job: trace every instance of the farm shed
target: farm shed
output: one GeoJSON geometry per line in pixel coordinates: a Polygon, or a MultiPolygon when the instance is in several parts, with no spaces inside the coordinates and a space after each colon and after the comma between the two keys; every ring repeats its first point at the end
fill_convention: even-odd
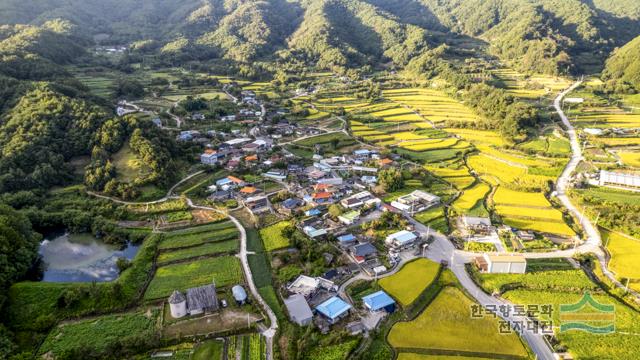
{"type": "Polygon", "coordinates": [[[395,300],[384,291],[380,290],[380,291],[374,293],[366,296],[362,298],[364,304],[366,308],[373,312],[383,310],[389,313],[395,311],[395,300]]]}
{"type": "Polygon", "coordinates": [[[285,305],[289,314],[291,321],[301,326],[305,326],[311,323],[313,318],[313,314],[305,298],[301,294],[296,294],[284,300],[285,305]]]}
{"type": "Polygon", "coordinates": [[[526,272],[526,267],[527,263],[525,257],[519,254],[499,255],[488,254],[484,253],[481,257],[476,259],[476,263],[481,271],[489,273],[518,273],[522,274],[526,272]]]}
{"type": "Polygon", "coordinates": [[[202,286],[188,289],[186,294],[187,302],[187,308],[190,315],[200,314],[206,311],[218,311],[218,303],[215,284],[213,284],[202,286]]]}
{"type": "Polygon", "coordinates": [[[337,322],[342,318],[348,315],[349,310],[351,309],[351,305],[350,305],[338,297],[334,296],[316,307],[316,311],[325,317],[331,324],[335,324],[337,322]]]}

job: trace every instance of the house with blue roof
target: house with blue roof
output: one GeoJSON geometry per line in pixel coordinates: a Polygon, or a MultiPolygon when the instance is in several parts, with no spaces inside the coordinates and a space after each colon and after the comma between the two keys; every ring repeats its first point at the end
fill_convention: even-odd
{"type": "Polygon", "coordinates": [[[342,246],[349,246],[355,243],[356,239],[356,237],[352,234],[349,233],[349,234],[342,235],[337,237],[337,239],[342,246]]]}
{"type": "Polygon", "coordinates": [[[347,303],[338,297],[334,296],[317,306],[315,310],[320,314],[326,318],[331,324],[335,324],[337,322],[341,319],[347,316],[349,312],[352,307],[347,303]]]}
{"type": "Polygon", "coordinates": [[[322,211],[316,207],[317,208],[313,208],[306,211],[305,214],[307,216],[316,216],[322,214],[322,211]]]}
{"type": "Polygon", "coordinates": [[[395,233],[391,234],[386,237],[385,242],[388,246],[398,248],[404,248],[408,247],[413,246],[418,239],[418,236],[413,232],[405,230],[402,230],[395,233]]]}
{"type": "Polygon", "coordinates": [[[383,310],[389,313],[394,312],[396,304],[395,300],[385,292],[382,290],[366,296],[362,298],[364,304],[367,309],[372,312],[375,312],[383,310]]]}

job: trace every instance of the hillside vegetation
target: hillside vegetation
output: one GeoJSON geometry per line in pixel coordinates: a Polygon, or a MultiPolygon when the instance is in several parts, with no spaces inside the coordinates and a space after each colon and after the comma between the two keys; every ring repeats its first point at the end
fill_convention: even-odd
{"type": "Polygon", "coordinates": [[[553,74],[579,71],[602,65],[611,50],[629,41],[640,32],[636,19],[640,6],[631,1],[543,0],[391,0],[326,0],[260,1],[256,0],[156,1],[97,1],[61,0],[46,2],[9,0],[0,5],[0,23],[41,25],[46,21],[61,18],[69,21],[85,33],[104,43],[157,42],[166,53],[172,50],[193,53],[186,58],[218,57],[241,63],[248,63],[258,59],[278,59],[290,62],[303,61],[323,68],[391,65],[402,67],[413,57],[425,54],[442,44],[451,45],[453,38],[461,36],[472,37],[490,44],[486,49],[476,49],[512,63],[517,70],[553,74]]]}

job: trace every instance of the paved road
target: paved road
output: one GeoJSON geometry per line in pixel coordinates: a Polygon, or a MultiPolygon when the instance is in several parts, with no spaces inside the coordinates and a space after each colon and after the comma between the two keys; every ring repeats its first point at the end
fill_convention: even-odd
{"type": "MultiPolygon", "coordinates": [[[[273,311],[260,295],[253,279],[251,269],[248,262],[247,241],[246,231],[242,224],[234,217],[232,215],[225,213],[237,228],[240,233],[240,251],[239,256],[249,288],[252,294],[267,314],[270,320],[270,327],[261,333],[266,337],[266,359],[271,360],[273,355],[273,342],[278,326],[277,317],[273,311]]],[[[190,207],[197,209],[207,210],[222,213],[220,210],[214,208],[196,205],[187,197],[187,202],[190,207]]]]}

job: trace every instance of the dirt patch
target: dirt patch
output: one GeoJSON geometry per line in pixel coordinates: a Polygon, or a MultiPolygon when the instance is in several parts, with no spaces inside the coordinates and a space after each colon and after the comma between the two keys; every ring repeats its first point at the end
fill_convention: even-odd
{"type": "Polygon", "coordinates": [[[217,313],[182,321],[166,326],[163,331],[163,337],[168,338],[175,338],[183,336],[204,335],[210,335],[229,331],[245,329],[249,328],[263,318],[257,314],[228,309],[217,313]]]}

